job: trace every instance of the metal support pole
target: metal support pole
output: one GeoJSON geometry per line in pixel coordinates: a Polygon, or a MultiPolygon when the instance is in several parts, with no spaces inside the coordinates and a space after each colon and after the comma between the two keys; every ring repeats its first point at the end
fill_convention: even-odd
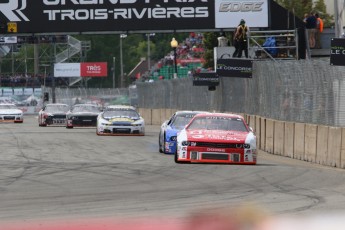
{"type": "Polygon", "coordinates": [[[151,68],[150,59],[150,34],[146,34],[147,36],[147,51],[148,59],[147,57],[148,65],[148,72],[151,68]]]}
{"type": "Polygon", "coordinates": [[[120,39],[120,88],[124,87],[123,86],[123,59],[122,44],[122,36],[120,39]]]}
{"type": "Polygon", "coordinates": [[[175,69],[174,78],[177,78],[177,55],[176,48],[174,48],[174,65],[175,69]]]}
{"type": "Polygon", "coordinates": [[[115,57],[113,57],[113,88],[115,88],[115,57]]]}

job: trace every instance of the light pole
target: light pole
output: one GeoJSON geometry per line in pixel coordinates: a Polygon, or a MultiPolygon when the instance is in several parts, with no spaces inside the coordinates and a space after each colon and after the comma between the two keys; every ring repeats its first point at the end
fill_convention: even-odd
{"type": "Polygon", "coordinates": [[[147,57],[148,65],[148,72],[151,68],[151,64],[150,61],[151,63],[150,56],[151,56],[150,52],[151,54],[150,49],[150,37],[153,36],[151,37],[155,36],[155,33],[149,33],[151,34],[146,34],[147,38],[147,53],[148,59],[147,57]]]}
{"type": "Polygon", "coordinates": [[[46,81],[47,71],[47,67],[51,67],[50,66],[49,64],[42,64],[39,66],[44,67],[44,72],[43,87],[43,94],[45,92],[46,88],[46,81]]]}
{"type": "Polygon", "coordinates": [[[124,87],[123,86],[123,59],[122,44],[122,39],[127,37],[127,35],[125,34],[120,34],[120,75],[121,73],[120,80],[120,88],[124,87]]]}
{"type": "Polygon", "coordinates": [[[171,44],[170,42],[172,49],[173,47],[174,53],[174,68],[175,66],[174,78],[177,78],[177,60],[176,62],[177,57],[176,57],[177,55],[176,50],[178,46],[178,43],[176,39],[174,38],[172,38],[171,44]]]}

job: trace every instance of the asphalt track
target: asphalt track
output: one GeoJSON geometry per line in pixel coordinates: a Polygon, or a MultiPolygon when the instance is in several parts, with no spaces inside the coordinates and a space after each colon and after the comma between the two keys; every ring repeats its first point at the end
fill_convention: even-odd
{"type": "Polygon", "coordinates": [[[11,222],[24,224],[28,221],[36,221],[49,220],[62,221],[69,219],[124,218],[128,217],[143,218],[183,218],[198,210],[209,210],[223,208],[235,208],[249,203],[254,205],[270,215],[305,215],[345,211],[345,170],[322,166],[292,159],[259,152],[258,164],[253,166],[205,164],[175,164],[172,155],[165,155],[158,152],[158,138],[159,126],[146,126],[146,136],[97,136],[94,128],[81,128],[67,129],[63,127],[39,127],[35,116],[26,116],[23,124],[1,123],[0,129],[0,223],[11,222]]]}

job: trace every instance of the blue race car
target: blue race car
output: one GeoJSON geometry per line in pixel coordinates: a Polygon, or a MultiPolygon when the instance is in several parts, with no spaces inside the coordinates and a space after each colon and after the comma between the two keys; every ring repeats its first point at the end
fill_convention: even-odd
{"type": "Polygon", "coordinates": [[[176,150],[176,147],[177,133],[181,131],[190,121],[196,114],[204,113],[208,113],[209,112],[201,111],[178,111],[172,115],[170,119],[165,121],[161,126],[159,136],[159,151],[160,153],[171,154],[175,154],[176,150]]]}

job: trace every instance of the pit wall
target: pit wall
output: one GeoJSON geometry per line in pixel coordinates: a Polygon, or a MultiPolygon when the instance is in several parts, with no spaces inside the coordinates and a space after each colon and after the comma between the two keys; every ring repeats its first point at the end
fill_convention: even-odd
{"type": "MultiPolygon", "coordinates": [[[[254,115],[240,114],[244,117],[249,126],[253,128],[257,138],[257,148],[269,153],[318,164],[328,166],[339,168],[345,168],[345,128],[327,126],[303,123],[280,121],[266,118],[254,115]]],[[[139,112],[145,120],[145,125],[160,125],[166,120],[170,118],[173,113],[177,111],[173,109],[148,109],[140,108],[139,112]]]]}

